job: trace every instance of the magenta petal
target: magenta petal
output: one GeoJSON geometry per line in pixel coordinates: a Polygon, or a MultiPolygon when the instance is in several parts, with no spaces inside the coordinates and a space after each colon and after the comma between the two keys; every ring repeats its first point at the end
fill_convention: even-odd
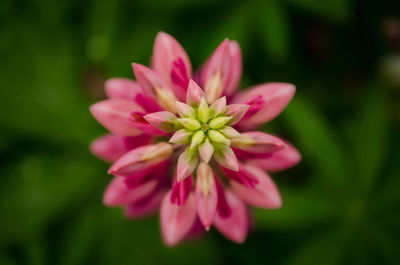
{"type": "Polygon", "coordinates": [[[243,185],[235,180],[231,180],[230,185],[234,192],[246,202],[252,205],[259,207],[270,209],[280,208],[282,204],[281,198],[278,190],[269,175],[262,170],[252,165],[245,165],[245,169],[253,178],[257,179],[258,183],[254,188],[248,187],[243,185]]]}
{"type": "Polygon", "coordinates": [[[193,179],[192,175],[191,175],[180,182],[177,182],[176,178],[176,174],[175,172],[173,187],[172,185],[171,198],[171,203],[177,204],[179,206],[183,205],[185,203],[188,196],[192,189],[193,185],[193,179]]]}
{"type": "Polygon", "coordinates": [[[103,199],[103,204],[110,206],[117,206],[129,204],[141,199],[145,197],[155,190],[158,184],[158,181],[154,180],[146,182],[139,186],[133,189],[129,188],[125,183],[125,177],[119,176],[115,176],[108,186],[104,194],[103,199]]]}
{"type": "Polygon", "coordinates": [[[237,197],[231,190],[226,190],[225,193],[227,203],[231,209],[231,214],[228,216],[222,216],[219,211],[214,215],[214,219],[213,223],[217,230],[229,239],[237,243],[243,243],[245,240],[248,232],[249,224],[247,209],[245,205],[242,200],[237,197]]]}
{"type": "Polygon", "coordinates": [[[144,145],[148,145],[151,141],[152,139],[151,135],[147,134],[141,134],[141,135],[129,137],[124,137],[124,144],[127,151],[130,151],[136,148],[144,145]]]}
{"type": "Polygon", "coordinates": [[[197,106],[200,104],[201,98],[203,98],[205,95],[203,90],[192,80],[189,81],[189,83],[186,98],[186,103],[191,106],[197,106]]]}
{"type": "Polygon", "coordinates": [[[171,154],[173,150],[171,145],[164,142],[159,143],[154,145],[148,145],[137,148],[125,154],[114,163],[110,168],[108,172],[109,174],[120,175],[131,175],[136,173],[153,169],[157,165],[167,159],[171,154]]]}
{"type": "Polygon", "coordinates": [[[159,191],[135,202],[128,205],[124,207],[124,213],[127,218],[133,218],[131,219],[145,217],[155,212],[159,209],[161,202],[165,195],[166,191],[163,189],[159,191]]]}
{"type": "Polygon", "coordinates": [[[271,153],[268,157],[264,158],[250,159],[248,162],[259,167],[260,168],[265,170],[268,172],[273,172],[287,169],[296,165],[301,161],[301,155],[296,148],[289,144],[289,147],[284,149],[277,152],[271,153]]]}
{"type": "Polygon", "coordinates": [[[253,188],[259,183],[256,177],[253,176],[245,167],[242,163],[238,163],[239,167],[239,171],[233,171],[229,169],[225,168],[222,168],[222,169],[226,176],[238,182],[247,187],[252,188],[253,188]]]}
{"type": "Polygon", "coordinates": [[[104,100],[94,104],[90,107],[90,111],[97,121],[110,131],[118,135],[125,136],[134,136],[142,133],[138,129],[129,124],[128,119],[131,112],[136,111],[144,111],[141,107],[135,103],[130,101],[117,99],[111,99],[107,100],[104,100]]]}
{"type": "Polygon", "coordinates": [[[173,90],[175,94],[179,100],[183,100],[185,97],[185,92],[188,85],[183,82],[185,79],[187,80],[192,76],[192,70],[190,60],[187,54],[178,41],[168,34],[163,32],[159,32],[156,38],[154,45],[152,61],[152,67],[161,77],[173,90]]]}
{"type": "Polygon", "coordinates": [[[124,137],[116,135],[110,134],[106,134],[96,139],[91,143],[90,148],[91,152],[101,159],[107,162],[113,162],[123,155],[127,150],[124,143],[124,137]]]}
{"type": "Polygon", "coordinates": [[[197,213],[202,223],[207,230],[209,229],[213,221],[214,215],[216,211],[217,207],[217,201],[218,199],[217,190],[212,170],[210,166],[204,163],[201,163],[198,168],[197,173],[197,177],[195,193],[197,213]]]}
{"type": "Polygon", "coordinates": [[[123,78],[113,78],[108,80],[105,83],[105,92],[108,98],[117,99],[134,100],[137,94],[143,93],[139,85],[134,81],[129,79],[123,78]]]}
{"type": "Polygon", "coordinates": [[[195,201],[194,197],[192,193],[190,193],[185,203],[181,206],[171,203],[170,196],[171,198],[171,192],[168,192],[164,197],[161,206],[160,217],[161,229],[164,243],[169,246],[175,245],[181,241],[187,234],[190,230],[196,218],[196,214],[195,201]]]}
{"type": "Polygon", "coordinates": [[[295,91],[295,87],[291,84],[285,83],[267,83],[265,84],[259,85],[240,93],[233,98],[233,102],[236,103],[249,104],[254,101],[254,99],[262,97],[262,100],[265,101],[261,108],[254,112],[252,116],[247,117],[240,121],[239,125],[244,128],[248,129],[253,128],[259,125],[271,120],[281,113],[281,112],[288,104],[294,95],[295,91]]]}

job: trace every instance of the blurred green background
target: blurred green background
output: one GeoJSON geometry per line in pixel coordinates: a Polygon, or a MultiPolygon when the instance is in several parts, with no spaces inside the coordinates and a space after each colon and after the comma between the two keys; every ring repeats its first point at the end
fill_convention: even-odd
{"type": "Polygon", "coordinates": [[[97,0],[2,0],[0,6],[0,264],[203,264],[281,264],[285,265],[342,264],[400,264],[400,1],[334,0],[270,0],[260,1],[172,0],[168,1],[124,0],[109,1],[97,0]],[[296,96],[282,115],[264,127],[266,131],[277,133],[291,140],[303,155],[303,161],[295,168],[273,175],[280,188],[284,203],[282,209],[273,211],[253,209],[255,226],[244,245],[234,245],[213,230],[202,239],[171,248],[165,248],[160,239],[157,215],[143,220],[124,220],[120,210],[102,206],[102,193],[111,177],[105,173],[108,167],[88,152],[89,142],[106,131],[89,115],[88,106],[104,97],[103,84],[105,79],[117,76],[133,78],[130,62],[149,63],[155,34],[161,30],[170,33],[180,41],[190,56],[195,67],[199,66],[225,37],[239,41],[243,50],[244,66],[242,86],[271,81],[291,82],[297,86],[296,96]]]}

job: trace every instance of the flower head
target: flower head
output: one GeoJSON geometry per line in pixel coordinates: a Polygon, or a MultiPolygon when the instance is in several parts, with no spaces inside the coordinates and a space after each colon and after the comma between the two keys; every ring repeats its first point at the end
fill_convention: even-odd
{"type": "Polygon", "coordinates": [[[174,245],[188,236],[198,219],[207,231],[213,226],[232,241],[240,243],[245,240],[249,226],[247,204],[268,209],[279,208],[282,203],[278,190],[267,172],[282,170],[297,164],[302,157],[293,146],[277,137],[254,129],[277,116],[286,106],[294,95],[295,86],[285,83],[269,83],[256,86],[238,93],[237,89],[240,79],[242,67],[240,47],[235,41],[224,40],[200,70],[193,76],[189,57],[177,41],[169,35],[161,32],[156,37],[151,68],[133,63],[133,69],[137,82],[119,77],[107,81],[105,87],[108,99],[92,105],[90,109],[93,115],[111,134],[96,139],[91,146],[92,152],[103,160],[113,163],[108,172],[114,176],[104,195],[104,204],[112,206],[124,206],[126,217],[133,218],[149,215],[160,207],[161,228],[164,242],[168,245],[174,245]]]}

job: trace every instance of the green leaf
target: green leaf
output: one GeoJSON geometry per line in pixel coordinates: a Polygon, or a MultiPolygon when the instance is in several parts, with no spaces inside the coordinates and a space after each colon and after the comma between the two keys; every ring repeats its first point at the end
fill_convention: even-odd
{"type": "Polygon", "coordinates": [[[343,259],[346,251],[347,251],[348,239],[350,234],[348,230],[340,227],[325,232],[315,236],[308,242],[303,242],[299,250],[291,255],[286,265],[307,265],[314,264],[317,262],[326,265],[333,265],[342,264],[343,259]]]}
{"type": "Polygon", "coordinates": [[[327,0],[323,1],[317,0],[287,0],[292,4],[297,7],[311,13],[312,14],[340,22],[344,22],[348,20],[350,16],[350,0],[327,0]]]}
{"type": "Polygon", "coordinates": [[[345,145],[336,136],[337,129],[330,126],[323,115],[321,111],[314,107],[312,103],[303,98],[297,96],[289,105],[286,110],[282,113],[282,117],[286,120],[289,130],[293,133],[294,141],[298,149],[303,156],[303,160],[310,161],[310,169],[314,178],[312,181],[319,184],[323,187],[324,191],[331,194],[337,198],[344,197],[342,192],[346,191],[350,193],[352,189],[348,184],[349,176],[349,169],[347,157],[344,151],[345,145]],[[340,196],[337,195],[340,191],[340,196]]]}
{"type": "Polygon", "coordinates": [[[36,152],[22,156],[19,160],[11,161],[1,168],[0,175],[4,176],[0,188],[0,210],[2,213],[2,220],[0,224],[0,245],[10,240],[16,240],[28,237],[36,234],[53,221],[53,219],[68,208],[80,205],[84,199],[97,189],[105,185],[105,167],[96,168],[99,164],[93,159],[88,159],[83,156],[75,156],[58,154],[54,151],[50,153],[36,152]],[[98,177],[104,175],[103,179],[98,177]]]}
{"type": "Polygon", "coordinates": [[[257,23],[260,28],[260,32],[262,35],[262,39],[264,43],[266,50],[271,57],[277,61],[281,61],[287,58],[289,47],[290,39],[289,41],[290,32],[289,23],[286,11],[285,10],[279,1],[271,0],[267,0],[262,2],[260,6],[256,8],[257,16],[258,20],[257,23]]]}
{"type": "Polygon", "coordinates": [[[363,101],[363,105],[360,109],[361,113],[358,119],[348,124],[348,128],[350,139],[350,144],[354,152],[354,156],[352,156],[354,163],[356,176],[357,189],[361,189],[363,194],[367,194],[371,189],[379,175],[379,170],[381,170],[383,162],[387,159],[388,145],[390,141],[389,134],[389,128],[388,121],[383,94],[383,90],[378,86],[373,86],[369,93],[367,93],[363,101]]]}
{"type": "Polygon", "coordinates": [[[330,220],[337,219],[340,211],[337,204],[313,188],[301,189],[296,188],[296,189],[281,186],[279,187],[283,202],[282,208],[274,210],[268,210],[257,208],[253,210],[256,218],[258,227],[268,229],[285,231],[290,230],[299,230],[315,226],[316,225],[330,220]]]}

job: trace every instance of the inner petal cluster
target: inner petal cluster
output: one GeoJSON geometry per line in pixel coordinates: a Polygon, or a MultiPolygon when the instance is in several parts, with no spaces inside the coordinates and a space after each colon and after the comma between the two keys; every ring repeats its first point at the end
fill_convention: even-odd
{"type": "MultiPolygon", "coordinates": [[[[223,145],[230,146],[230,139],[239,137],[240,135],[236,130],[229,126],[233,117],[226,114],[226,98],[222,98],[210,107],[208,105],[203,97],[199,106],[194,108],[181,102],[177,102],[178,108],[182,111],[178,111],[180,118],[177,119],[177,123],[183,127],[177,134],[184,134],[185,136],[182,141],[175,142],[175,137],[170,138],[170,142],[175,143],[188,144],[190,149],[195,149],[198,145],[200,149],[207,145],[211,145],[214,149],[222,146],[223,145]],[[185,108],[185,112],[181,110],[185,108]]],[[[207,157],[202,156],[202,158],[205,162],[209,161],[211,157],[207,157]]]]}
{"type": "Polygon", "coordinates": [[[232,153],[229,147],[232,139],[240,137],[240,133],[230,126],[236,122],[237,111],[230,111],[231,106],[227,106],[225,97],[220,98],[209,105],[203,96],[199,103],[192,106],[181,102],[176,102],[176,106],[178,115],[174,123],[174,128],[179,128],[168,141],[175,144],[187,145],[187,147],[180,157],[178,164],[179,173],[178,180],[179,181],[191,174],[195,170],[199,158],[207,164],[214,155],[217,162],[225,165],[225,157],[228,153],[232,153]]]}

